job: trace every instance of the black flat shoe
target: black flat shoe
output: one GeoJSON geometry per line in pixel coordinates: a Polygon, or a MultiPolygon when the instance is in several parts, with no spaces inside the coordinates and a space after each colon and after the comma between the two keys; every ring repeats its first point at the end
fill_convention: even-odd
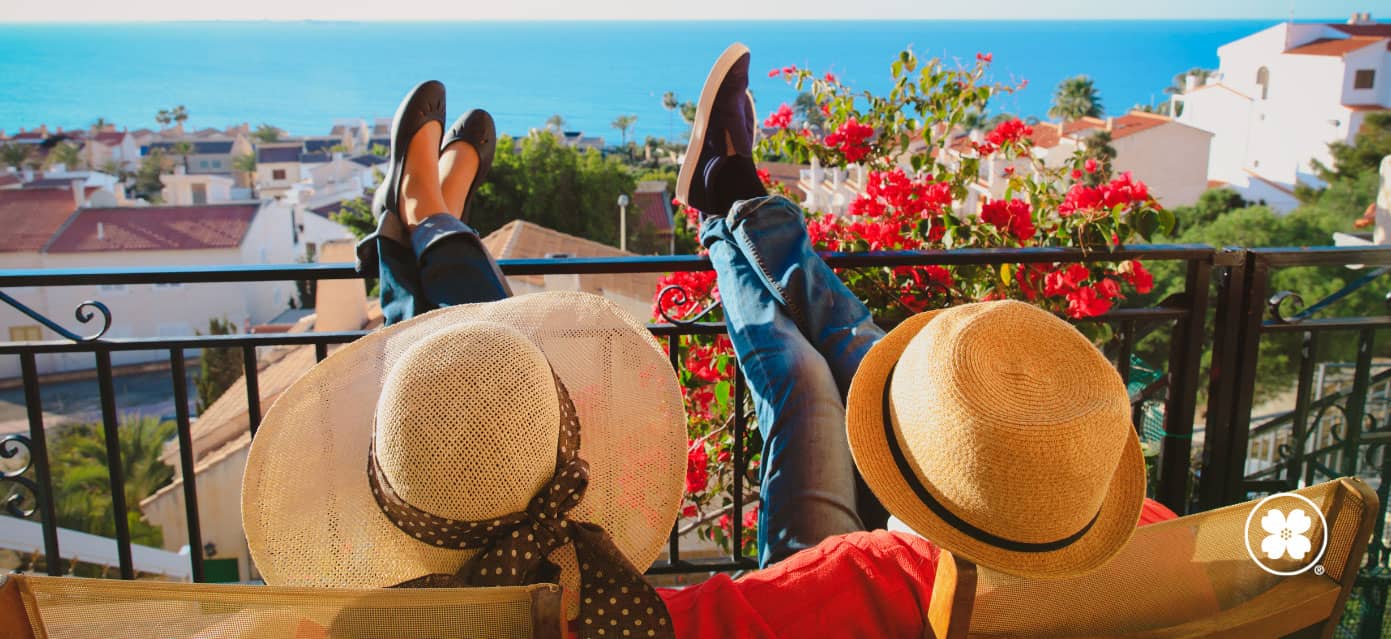
{"type": "Polygon", "coordinates": [[[404,161],[411,141],[420,128],[432,120],[443,125],[445,113],[445,88],[439,81],[428,81],[414,87],[401,103],[394,117],[391,132],[390,161],[383,179],[373,198],[372,211],[377,223],[377,229],[357,243],[357,271],[367,277],[378,277],[380,269],[377,241],[381,238],[386,238],[406,247],[410,246],[409,230],[398,209],[399,205],[400,182],[404,176],[404,161]]]}
{"type": "Polygon", "coordinates": [[[416,133],[429,122],[438,122],[443,127],[445,115],[445,87],[441,82],[431,80],[418,85],[408,93],[398,108],[393,120],[391,131],[390,161],[383,180],[374,197],[373,212],[379,219],[388,213],[399,215],[400,184],[404,176],[404,162],[411,142],[416,133]]]}
{"type": "Polygon", "coordinates": [[[733,145],[734,154],[751,161],[756,122],[752,100],[748,92],[749,49],[741,43],[735,43],[727,48],[716,61],[709,72],[699,99],[685,158],[679,172],[676,191],[676,197],[686,204],[708,214],[722,215],[726,211],[719,211],[706,190],[706,176],[701,173],[709,169],[712,160],[725,157],[728,151],[727,142],[733,145]]]}
{"type": "Polygon", "coordinates": [[[482,109],[474,109],[461,116],[443,136],[441,144],[441,154],[452,143],[462,141],[471,145],[477,153],[479,163],[467,195],[465,207],[461,218],[466,224],[469,219],[469,213],[474,201],[474,192],[487,176],[494,158],[497,139],[493,118],[488,112],[482,109]]]}

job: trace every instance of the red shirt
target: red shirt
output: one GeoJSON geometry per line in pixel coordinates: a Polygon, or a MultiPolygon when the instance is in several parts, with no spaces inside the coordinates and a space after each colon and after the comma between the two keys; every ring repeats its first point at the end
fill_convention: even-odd
{"type": "MultiPolygon", "coordinates": [[[[924,622],[931,596],[939,550],[929,540],[913,535],[881,530],[834,536],[769,568],[734,580],[720,574],[701,584],[683,589],[658,589],[668,608],[678,637],[696,639],[802,637],[902,637],[924,636],[924,622]]],[[[1138,525],[1174,519],[1177,515],[1159,503],[1146,499],[1138,525]]]]}

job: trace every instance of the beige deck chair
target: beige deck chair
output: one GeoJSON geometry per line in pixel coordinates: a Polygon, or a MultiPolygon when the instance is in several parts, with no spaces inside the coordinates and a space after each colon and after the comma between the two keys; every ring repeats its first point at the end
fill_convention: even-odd
{"type": "MultiPolygon", "coordinates": [[[[1379,505],[1376,493],[1360,480],[1344,478],[1295,491],[1319,505],[1330,528],[1326,553],[1317,568],[1296,576],[1280,577],[1265,572],[1249,557],[1245,545],[1245,521],[1257,503],[1253,501],[1140,528],[1125,548],[1107,565],[1084,576],[1060,580],[1026,580],[983,569],[943,552],[929,612],[930,637],[941,639],[1039,637],[1331,637],[1340,618],[1368,544],[1379,505]]],[[[1322,532],[1317,518],[1308,534],[1317,553],[1322,532]]],[[[1252,545],[1260,553],[1258,538],[1252,545]]]]}
{"type": "Polygon", "coordinates": [[[0,578],[0,639],[250,639],[254,638],[317,639],[483,638],[487,639],[561,638],[560,587],[547,584],[524,587],[450,589],[392,589],[358,590],[173,583],[11,575],[0,578]]]}

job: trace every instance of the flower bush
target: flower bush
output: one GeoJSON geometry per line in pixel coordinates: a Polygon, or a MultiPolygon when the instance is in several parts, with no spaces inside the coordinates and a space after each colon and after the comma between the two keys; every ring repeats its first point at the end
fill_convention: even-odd
{"type": "MultiPolygon", "coordinates": [[[[807,232],[817,250],[838,252],[971,249],[1015,247],[1082,247],[1100,252],[1127,242],[1143,241],[1173,225],[1173,217],[1157,203],[1144,183],[1129,174],[1108,175],[1109,162],[1097,162],[1096,151],[1083,148],[1059,165],[1047,166],[1034,152],[1033,127],[1020,119],[1006,119],[979,136],[968,135],[965,124],[988,112],[990,98],[1024,88],[985,81],[992,56],[982,52],[969,67],[950,68],[938,59],[922,61],[906,50],[891,64],[892,88],[884,96],[852,89],[833,76],[791,66],[768,72],[811,94],[825,124],[817,129],[798,122],[794,110],[783,103],[762,123],[774,132],[758,141],[756,157],[836,167],[859,164],[865,179],[845,216],[807,210],[807,232]],[[1005,183],[1002,194],[988,191],[982,170],[997,166],[1005,183]]],[[[972,301],[1009,298],[1025,300],[1077,320],[1104,314],[1131,293],[1148,294],[1154,279],[1139,261],[898,267],[844,270],[839,274],[883,322],[893,323],[919,311],[972,301]]],[[[744,545],[752,544],[754,516],[732,513],[732,414],[749,408],[731,405],[729,380],[735,364],[727,339],[685,338],[681,376],[690,409],[692,441],[689,463],[685,530],[695,530],[727,547],[729,527],[736,518],[749,527],[744,545]]],[[[653,312],[659,317],[687,318],[719,300],[713,273],[675,273],[665,278],[653,312]],[[675,295],[669,285],[681,286],[689,295],[675,295]]],[[[748,440],[740,443],[752,464],[745,491],[756,496],[757,434],[751,424],[748,440]]],[[[682,207],[690,224],[698,222],[698,213],[682,207]]],[[[760,173],[772,192],[786,191],[760,173]]],[[[1101,324],[1089,327],[1095,332],[1108,330],[1101,324]]],[[[707,316],[717,321],[718,308],[707,316]]]]}

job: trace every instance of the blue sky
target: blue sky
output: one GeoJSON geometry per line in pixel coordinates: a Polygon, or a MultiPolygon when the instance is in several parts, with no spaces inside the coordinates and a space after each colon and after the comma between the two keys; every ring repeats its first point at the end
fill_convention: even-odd
{"type": "Polygon", "coordinates": [[[1295,19],[1344,18],[1356,11],[1372,11],[1372,0],[1148,0],[1144,2],[1105,0],[992,0],[986,3],[963,0],[791,0],[700,0],[696,2],[636,2],[629,0],[516,0],[484,2],[465,0],[422,0],[399,2],[348,0],[238,0],[234,2],[175,0],[2,0],[0,4],[0,22],[58,22],[188,20],[444,20],[497,19],[509,20],[622,19],[1141,19],[1287,18],[1293,9],[1295,19]]]}

